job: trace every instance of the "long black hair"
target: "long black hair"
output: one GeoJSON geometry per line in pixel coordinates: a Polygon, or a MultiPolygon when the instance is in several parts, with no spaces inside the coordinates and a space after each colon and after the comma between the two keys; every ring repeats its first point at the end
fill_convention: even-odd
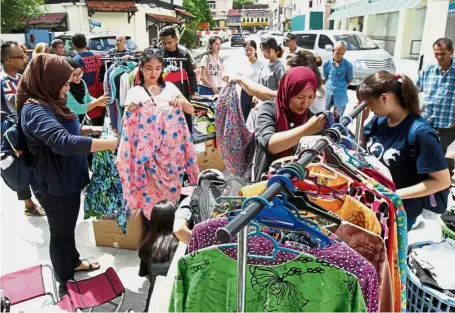
{"type": "Polygon", "coordinates": [[[248,46],[250,46],[255,49],[256,53],[255,51],[255,57],[258,58],[257,51],[257,45],[255,41],[253,40],[250,40],[246,41],[243,45],[244,49],[245,48],[248,46]]]}
{"type": "Polygon", "coordinates": [[[162,263],[170,261],[172,258],[178,245],[178,241],[173,234],[173,229],[176,207],[170,200],[161,200],[152,209],[150,220],[151,224],[151,230],[147,237],[142,243],[138,253],[141,260],[145,262],[158,263],[162,263]]]}
{"type": "Polygon", "coordinates": [[[142,69],[147,62],[154,58],[158,60],[162,65],[162,71],[159,78],[158,79],[158,83],[163,89],[165,86],[165,82],[163,76],[163,74],[165,66],[165,62],[163,57],[164,53],[161,49],[151,48],[144,50],[141,54],[139,61],[139,80],[142,87],[145,83],[144,75],[143,74],[142,69]]]}
{"type": "Polygon", "coordinates": [[[283,50],[282,47],[279,46],[275,38],[271,37],[269,37],[264,40],[264,41],[261,42],[260,46],[262,50],[271,50],[271,49],[275,51],[277,55],[277,58],[281,58],[283,54],[283,50]]]}

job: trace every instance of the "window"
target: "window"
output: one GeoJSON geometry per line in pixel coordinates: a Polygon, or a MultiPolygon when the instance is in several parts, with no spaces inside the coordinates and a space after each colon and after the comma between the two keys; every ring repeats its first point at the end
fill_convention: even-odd
{"type": "Polygon", "coordinates": [[[325,49],[325,46],[328,45],[332,45],[332,47],[334,46],[333,43],[328,36],[324,35],[321,34],[319,37],[318,47],[321,49],[325,49]]]}
{"type": "Polygon", "coordinates": [[[314,50],[315,47],[315,43],[317,35],[315,34],[298,34],[297,37],[296,44],[300,47],[310,50],[314,50]]]}
{"type": "Polygon", "coordinates": [[[208,2],[210,9],[216,9],[216,3],[214,2],[208,2]]]}

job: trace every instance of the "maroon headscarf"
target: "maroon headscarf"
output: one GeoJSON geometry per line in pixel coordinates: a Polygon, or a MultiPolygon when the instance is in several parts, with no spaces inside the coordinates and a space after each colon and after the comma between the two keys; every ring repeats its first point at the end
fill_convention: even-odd
{"type": "Polygon", "coordinates": [[[289,103],[292,98],[296,96],[305,89],[309,88],[313,89],[315,93],[318,87],[318,84],[316,76],[310,68],[302,66],[298,66],[291,69],[281,77],[276,99],[276,120],[275,125],[278,132],[289,130],[289,122],[293,122],[295,126],[301,126],[308,120],[308,110],[303,114],[299,115],[292,112],[289,107],[289,103]]]}

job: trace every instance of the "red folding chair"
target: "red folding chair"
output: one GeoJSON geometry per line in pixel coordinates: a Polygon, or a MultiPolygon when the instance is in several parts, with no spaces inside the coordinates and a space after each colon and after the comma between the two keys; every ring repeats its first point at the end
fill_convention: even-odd
{"type": "Polygon", "coordinates": [[[105,273],[80,281],[71,281],[67,282],[67,286],[69,299],[64,297],[59,304],[59,307],[70,312],[87,309],[91,312],[94,307],[107,303],[117,306],[115,311],[118,313],[123,303],[125,296],[125,289],[117,274],[113,268],[108,268],[105,273]],[[116,305],[112,300],[121,296],[120,304],[116,305]]]}
{"type": "Polygon", "coordinates": [[[4,275],[0,277],[0,287],[3,291],[3,295],[11,301],[11,306],[19,304],[30,300],[48,295],[51,296],[55,304],[58,297],[56,282],[53,269],[48,265],[38,265],[32,267],[4,275]],[[51,274],[54,291],[53,292],[46,292],[45,288],[43,272],[43,268],[48,268],[51,274]]]}

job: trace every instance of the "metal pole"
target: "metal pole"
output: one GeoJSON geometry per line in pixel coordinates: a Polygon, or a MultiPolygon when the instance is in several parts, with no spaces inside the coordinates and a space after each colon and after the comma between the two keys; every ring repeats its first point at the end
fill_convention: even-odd
{"type": "Polygon", "coordinates": [[[363,111],[357,116],[356,121],[356,126],[355,139],[356,143],[358,143],[359,145],[360,139],[363,119],[363,113],[364,113],[363,111]]]}
{"type": "Polygon", "coordinates": [[[247,255],[248,251],[247,244],[247,235],[248,229],[247,231],[248,226],[245,226],[239,231],[238,236],[237,258],[238,262],[237,267],[238,278],[237,287],[237,312],[241,313],[245,312],[246,283],[246,275],[247,255]]]}

